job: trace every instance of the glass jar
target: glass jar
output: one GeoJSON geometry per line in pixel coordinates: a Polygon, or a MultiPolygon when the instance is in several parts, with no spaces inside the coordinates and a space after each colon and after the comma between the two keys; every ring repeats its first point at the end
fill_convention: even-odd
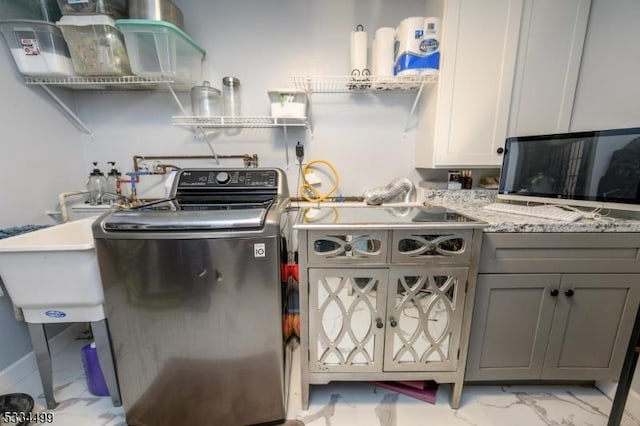
{"type": "Polygon", "coordinates": [[[204,81],[201,86],[194,86],[191,90],[192,112],[194,116],[200,116],[209,117],[221,115],[221,93],[218,89],[211,87],[209,81],[204,81]]]}
{"type": "Polygon", "coordinates": [[[223,77],[222,82],[223,113],[226,116],[236,117],[241,115],[240,86],[240,80],[234,77],[223,77]]]}

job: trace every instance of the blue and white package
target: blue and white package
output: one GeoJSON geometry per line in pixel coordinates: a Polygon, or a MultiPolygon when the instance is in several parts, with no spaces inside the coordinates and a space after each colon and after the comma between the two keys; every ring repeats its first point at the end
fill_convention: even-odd
{"type": "Polygon", "coordinates": [[[395,52],[395,62],[394,71],[395,75],[414,75],[437,74],[439,69],[440,61],[440,22],[439,18],[433,17],[411,17],[403,20],[398,27],[396,31],[395,52]]]}

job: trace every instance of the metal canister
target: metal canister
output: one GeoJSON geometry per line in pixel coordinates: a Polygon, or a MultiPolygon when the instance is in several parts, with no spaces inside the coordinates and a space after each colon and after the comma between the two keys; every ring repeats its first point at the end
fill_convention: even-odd
{"type": "Polygon", "coordinates": [[[211,86],[208,81],[204,81],[201,86],[194,86],[191,91],[192,112],[194,116],[203,116],[208,117],[215,116],[219,116],[221,112],[221,91],[211,86]]]}

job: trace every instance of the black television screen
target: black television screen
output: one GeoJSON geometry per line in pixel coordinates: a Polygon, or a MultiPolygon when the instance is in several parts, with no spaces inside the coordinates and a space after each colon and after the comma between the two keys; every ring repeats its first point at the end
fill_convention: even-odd
{"type": "Polygon", "coordinates": [[[499,188],[499,198],[517,199],[538,201],[565,200],[564,204],[573,204],[565,201],[577,201],[576,205],[597,205],[625,209],[624,203],[634,210],[640,207],[640,128],[621,129],[516,137],[507,138],[506,142],[499,188]]]}

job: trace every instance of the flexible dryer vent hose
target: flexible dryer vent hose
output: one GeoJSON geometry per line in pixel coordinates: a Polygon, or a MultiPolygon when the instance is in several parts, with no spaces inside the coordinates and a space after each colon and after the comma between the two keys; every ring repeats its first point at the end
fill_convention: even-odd
{"type": "Polygon", "coordinates": [[[404,194],[404,202],[410,202],[415,200],[415,187],[412,181],[404,177],[402,178],[398,178],[394,180],[386,186],[373,188],[366,190],[363,195],[366,203],[373,205],[379,205],[385,202],[390,202],[399,198],[404,194]]]}

